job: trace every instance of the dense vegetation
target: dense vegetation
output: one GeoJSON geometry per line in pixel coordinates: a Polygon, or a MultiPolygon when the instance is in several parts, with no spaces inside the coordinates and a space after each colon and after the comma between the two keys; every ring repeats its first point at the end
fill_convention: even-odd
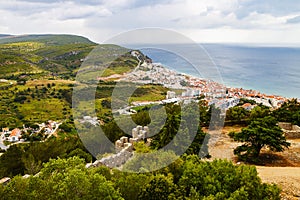
{"type": "MultiPolygon", "coordinates": [[[[167,116],[164,125],[161,129],[156,135],[152,137],[151,147],[154,149],[159,149],[164,147],[168,145],[172,140],[175,144],[170,148],[176,153],[180,155],[183,153],[192,154],[196,154],[207,155],[209,152],[200,152],[202,145],[208,145],[206,144],[202,144],[206,134],[202,131],[201,124],[204,123],[204,118],[202,121],[200,117],[201,111],[201,105],[194,103],[196,104],[190,104],[187,106],[178,105],[174,104],[169,104],[165,106],[167,112],[167,116]]],[[[205,114],[207,114],[207,110],[205,114]]]]}
{"type": "Polygon", "coordinates": [[[27,81],[26,84],[20,84],[8,86],[0,90],[0,116],[1,120],[0,123],[0,127],[9,127],[11,128],[22,127],[24,123],[27,127],[32,125],[36,123],[40,123],[44,122],[48,120],[63,120],[71,117],[70,108],[71,110],[72,96],[72,82],[68,81],[51,80],[51,81],[43,80],[45,81],[27,81]]]}
{"type": "Polygon", "coordinates": [[[275,117],[276,120],[280,122],[289,122],[296,125],[300,125],[300,103],[296,100],[298,99],[291,99],[286,102],[284,102],[282,106],[277,109],[273,109],[271,110],[270,108],[260,104],[261,105],[257,105],[252,101],[250,101],[242,100],[243,104],[245,102],[250,103],[257,106],[250,110],[251,111],[244,109],[246,108],[241,107],[242,104],[238,104],[238,105],[227,110],[226,115],[226,123],[229,124],[244,125],[248,125],[254,120],[258,118],[262,118],[267,116],[271,116],[275,117]]]}
{"type": "Polygon", "coordinates": [[[286,102],[278,109],[273,112],[273,116],[279,121],[286,122],[290,122],[296,125],[299,125],[300,127],[300,103],[296,100],[298,99],[293,99],[286,102]]]}
{"type": "Polygon", "coordinates": [[[7,176],[12,177],[16,175],[33,174],[33,175],[39,172],[43,163],[49,162],[49,159],[58,157],[62,158],[66,158],[74,156],[78,156],[82,158],[87,162],[92,162],[92,156],[88,153],[80,140],[77,136],[68,136],[70,137],[58,138],[53,137],[45,142],[41,142],[27,143],[16,145],[12,145],[0,158],[0,178],[7,176]]]}
{"type": "Polygon", "coordinates": [[[23,178],[19,176],[14,177],[8,185],[4,186],[0,186],[0,195],[2,199],[109,199],[151,199],[155,200],[166,199],[244,199],[279,199],[280,189],[273,185],[263,184],[257,174],[255,167],[251,166],[234,166],[231,162],[219,160],[211,162],[203,162],[196,156],[187,156],[178,160],[173,164],[156,172],[148,173],[126,173],[115,170],[111,171],[105,167],[86,169],[84,160],[74,157],[63,159],[52,160],[44,165],[38,176],[31,176],[28,178],[23,178]]]}
{"type": "MultiPolygon", "coordinates": [[[[15,198],[20,194],[24,195],[25,199],[36,198],[42,195],[47,199],[59,198],[50,195],[55,194],[62,198],[96,198],[98,188],[91,185],[95,181],[101,180],[100,189],[104,185],[110,189],[103,194],[112,199],[116,198],[133,199],[161,199],[161,197],[172,199],[238,199],[242,197],[246,199],[279,199],[279,189],[275,186],[262,184],[254,168],[247,166],[235,166],[231,163],[226,161],[216,161],[209,163],[200,161],[198,155],[205,134],[199,128],[194,141],[185,152],[186,154],[167,167],[157,171],[145,173],[163,166],[165,162],[176,158],[176,151],[165,152],[157,157],[151,155],[152,164],[150,167],[145,160],[150,158],[142,154],[137,156],[122,166],[128,171],[133,171],[145,172],[141,174],[134,174],[115,171],[111,173],[109,169],[102,167],[88,170],[84,168],[83,162],[78,169],[71,164],[64,168],[64,173],[60,172],[62,163],[73,162],[80,162],[71,156],[78,155],[87,162],[92,159],[77,139],[73,137],[66,139],[53,139],[44,143],[40,143],[12,146],[1,158],[1,170],[2,176],[22,174],[26,173],[35,174],[41,170],[41,176],[26,179],[16,176],[9,185],[0,189],[4,193],[6,198],[15,198]],[[86,187],[78,187],[78,193],[70,192],[68,187],[74,187],[72,181],[78,183],[79,178],[86,187]],[[52,166],[50,170],[54,170],[51,175],[42,175],[48,166],[52,166]],[[72,159],[67,161],[60,159],[56,161],[50,159],[56,157],[72,159]],[[47,195],[40,191],[41,185],[46,188],[47,195]],[[17,193],[8,193],[4,191],[13,190],[22,190],[17,193]],[[15,159],[14,155],[21,155],[16,163],[11,161],[15,159]],[[55,191],[58,188],[64,188],[64,192],[55,191]],[[88,191],[97,190],[94,194],[88,191]],[[61,177],[58,182],[56,176],[61,177]],[[197,156],[187,156],[191,154],[197,156]]],[[[167,112],[167,120],[160,132],[152,137],[152,143],[150,147],[141,144],[136,146],[136,152],[155,152],[170,142],[178,132],[180,121],[187,137],[191,134],[186,120],[195,120],[188,117],[189,115],[194,116],[196,111],[206,116],[210,115],[210,110],[201,100],[197,105],[193,104],[189,108],[174,104],[165,105],[167,112]],[[194,109],[194,105],[199,109],[194,109]]],[[[247,146],[246,155],[250,158],[256,157],[258,151],[256,143],[262,141],[261,145],[268,145],[277,150],[282,150],[280,144],[276,143],[278,138],[270,139],[272,130],[281,135],[281,130],[276,127],[276,119],[269,117],[262,117],[267,113],[259,107],[252,112],[252,120],[248,128],[243,131],[260,134],[262,129],[267,131],[253,139],[253,146],[247,146]],[[268,126],[259,128],[264,125],[268,126]]],[[[124,134],[113,119],[102,126],[110,139],[114,141],[124,134]]],[[[148,125],[151,121],[148,115],[149,107],[139,109],[138,113],[132,116],[135,122],[142,125],[148,125]]],[[[205,116],[202,120],[196,121],[198,125],[208,123],[205,116]]],[[[63,128],[73,130],[72,126],[65,124],[63,128]]],[[[156,112],[162,112],[157,107],[156,112]]],[[[175,147],[180,150],[180,145],[175,147]]],[[[242,159],[245,154],[240,154],[242,159]]],[[[246,137],[247,133],[242,135],[246,137]]]]}

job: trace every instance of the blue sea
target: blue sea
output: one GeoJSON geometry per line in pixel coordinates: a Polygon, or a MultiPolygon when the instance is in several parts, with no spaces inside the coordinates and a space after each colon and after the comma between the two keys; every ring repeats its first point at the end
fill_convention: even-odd
{"type": "Polygon", "coordinates": [[[263,93],[270,94],[279,95],[291,98],[300,98],[300,48],[292,47],[270,47],[243,45],[215,44],[203,44],[198,46],[185,44],[172,44],[174,48],[164,48],[162,47],[156,48],[155,45],[150,47],[144,47],[140,49],[146,55],[151,58],[154,63],[160,63],[165,66],[180,72],[216,81],[221,82],[227,86],[241,88],[258,90],[263,93]],[[177,51],[173,49],[182,49],[177,51]]]}

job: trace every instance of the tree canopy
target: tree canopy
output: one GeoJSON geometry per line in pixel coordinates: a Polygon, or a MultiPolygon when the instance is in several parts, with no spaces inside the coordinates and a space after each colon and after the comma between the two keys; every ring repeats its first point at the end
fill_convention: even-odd
{"type": "Polygon", "coordinates": [[[279,121],[284,122],[290,122],[292,123],[300,126],[300,103],[296,100],[298,99],[293,99],[283,103],[283,105],[272,113],[275,118],[279,121]]]}
{"type": "Polygon", "coordinates": [[[107,180],[103,175],[96,173],[92,173],[86,168],[83,160],[76,157],[72,157],[67,159],[59,159],[55,160],[51,159],[44,167],[39,174],[39,176],[32,176],[26,179],[19,176],[14,177],[10,183],[1,190],[1,198],[9,200],[18,199],[96,199],[119,200],[123,199],[118,191],[113,187],[113,183],[107,180]]]}
{"type": "Polygon", "coordinates": [[[270,116],[268,116],[263,118],[259,118],[252,121],[248,127],[242,129],[242,131],[238,133],[231,132],[230,135],[235,141],[244,142],[243,145],[237,147],[234,151],[235,154],[238,155],[239,159],[244,160],[253,161],[257,160],[261,150],[264,146],[270,148],[270,150],[279,152],[283,151],[285,147],[289,147],[290,143],[287,142],[285,137],[281,128],[277,126],[277,122],[275,118],[270,116]]]}
{"type": "Polygon", "coordinates": [[[185,199],[189,200],[196,199],[231,199],[233,200],[246,199],[254,200],[259,199],[279,200],[280,189],[276,186],[262,183],[258,175],[255,167],[244,165],[236,166],[231,162],[224,160],[216,160],[212,162],[201,161],[199,157],[195,155],[185,155],[173,164],[154,172],[142,173],[129,173],[118,171],[117,169],[111,170],[103,166],[95,168],[86,169],[84,160],[77,157],[73,157],[65,159],[51,159],[48,163],[44,164],[42,169],[38,175],[25,178],[18,176],[14,177],[6,186],[0,185],[0,198],[9,200],[18,199],[24,200],[31,199],[105,199],[109,200],[120,199],[132,200],[137,199],[150,199],[154,200],[169,199],[185,199]]]}

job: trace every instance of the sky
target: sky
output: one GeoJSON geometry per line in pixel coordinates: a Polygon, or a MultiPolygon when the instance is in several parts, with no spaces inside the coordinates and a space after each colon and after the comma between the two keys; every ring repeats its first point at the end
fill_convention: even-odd
{"type": "Polygon", "coordinates": [[[118,34],[135,29],[148,28],[161,28],[175,31],[185,35],[196,42],[203,43],[242,43],[265,44],[279,44],[300,45],[300,1],[296,0],[75,0],[71,1],[63,0],[0,0],[0,13],[1,17],[0,26],[0,34],[62,34],[73,34],[85,36],[96,42],[101,43],[118,34]]]}

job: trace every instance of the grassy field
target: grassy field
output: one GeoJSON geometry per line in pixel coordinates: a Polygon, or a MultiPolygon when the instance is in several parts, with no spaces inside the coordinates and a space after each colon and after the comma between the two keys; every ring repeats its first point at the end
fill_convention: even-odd
{"type": "Polygon", "coordinates": [[[166,98],[166,94],[168,90],[168,89],[162,86],[156,85],[146,85],[139,87],[133,94],[129,101],[131,102],[140,101],[156,101],[163,100],[166,98]]]}
{"type": "Polygon", "coordinates": [[[123,74],[130,71],[131,69],[132,71],[132,67],[126,66],[119,66],[117,67],[111,68],[107,68],[107,69],[103,71],[102,76],[102,77],[106,77],[116,74],[123,74]]]}
{"type": "Polygon", "coordinates": [[[66,117],[63,112],[64,107],[65,109],[66,103],[58,99],[53,98],[49,98],[47,99],[36,100],[32,100],[29,102],[25,102],[25,103],[18,106],[18,111],[19,109],[20,114],[24,116],[24,120],[27,121],[40,122],[44,122],[48,120],[58,120],[65,119],[66,117]]]}

